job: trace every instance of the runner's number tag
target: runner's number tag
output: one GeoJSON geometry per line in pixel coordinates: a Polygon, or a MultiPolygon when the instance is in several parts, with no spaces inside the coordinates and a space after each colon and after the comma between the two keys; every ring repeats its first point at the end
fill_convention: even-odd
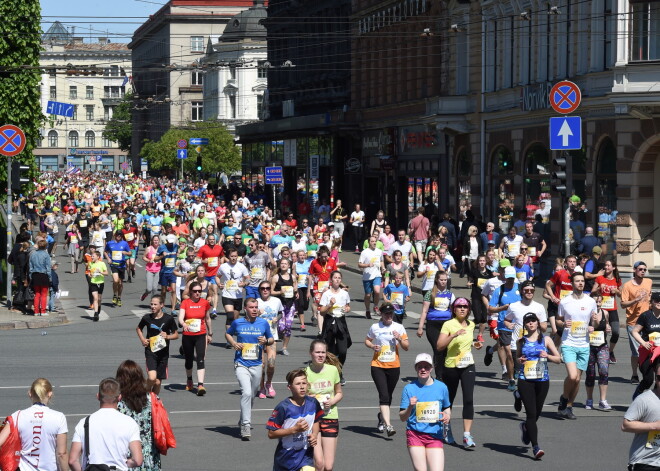
{"type": "Polygon", "coordinates": [[[440,421],[440,405],[439,401],[429,401],[425,402],[417,402],[415,406],[416,406],[416,421],[419,423],[436,423],[440,421]]]}
{"type": "Polygon", "coordinates": [[[193,333],[197,333],[201,331],[201,319],[189,319],[184,322],[188,325],[188,331],[193,333]]]}
{"type": "Polygon", "coordinates": [[[258,360],[258,344],[247,343],[243,343],[242,354],[242,358],[245,360],[258,360]]]}
{"type": "Polygon", "coordinates": [[[155,353],[165,348],[167,345],[165,338],[160,335],[152,336],[149,340],[149,344],[151,351],[155,353]]]}

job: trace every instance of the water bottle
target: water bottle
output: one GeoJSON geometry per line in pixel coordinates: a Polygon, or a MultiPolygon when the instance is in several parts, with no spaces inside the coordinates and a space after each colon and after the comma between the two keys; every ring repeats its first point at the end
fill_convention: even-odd
{"type": "Polygon", "coordinates": [[[46,336],[48,334],[47,331],[42,331],[41,334],[42,336],[46,336]]]}

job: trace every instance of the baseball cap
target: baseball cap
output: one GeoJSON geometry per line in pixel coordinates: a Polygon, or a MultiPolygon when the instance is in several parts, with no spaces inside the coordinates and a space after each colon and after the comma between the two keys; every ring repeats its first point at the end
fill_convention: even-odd
{"type": "Polygon", "coordinates": [[[452,307],[465,306],[470,307],[470,303],[467,299],[463,297],[460,297],[456,299],[452,305],[452,307]]]}
{"type": "Polygon", "coordinates": [[[330,222],[326,225],[330,226],[334,226],[334,222],[330,222]]]}
{"type": "Polygon", "coordinates": [[[166,238],[167,243],[168,243],[172,244],[176,242],[176,236],[173,234],[168,234],[166,238]]]}
{"type": "Polygon", "coordinates": [[[510,267],[511,265],[510,261],[507,259],[502,259],[501,261],[500,259],[499,266],[501,268],[510,267]]]}
{"type": "Polygon", "coordinates": [[[416,356],[415,361],[415,366],[419,363],[424,362],[433,365],[433,360],[430,354],[426,353],[421,353],[416,356]]]}
{"type": "Polygon", "coordinates": [[[380,308],[380,313],[383,314],[393,314],[395,309],[392,303],[387,302],[387,303],[382,304],[380,308]]]}
{"type": "Polygon", "coordinates": [[[538,322],[539,320],[537,315],[533,312],[527,312],[523,317],[523,324],[527,323],[530,320],[535,320],[538,322]]]}
{"type": "Polygon", "coordinates": [[[592,249],[592,254],[602,254],[602,248],[598,246],[594,246],[592,249]]]}
{"type": "Polygon", "coordinates": [[[636,269],[640,266],[642,265],[647,266],[645,262],[641,261],[638,261],[634,263],[633,268],[636,269]]]}
{"type": "Polygon", "coordinates": [[[505,278],[516,278],[516,272],[514,267],[508,266],[507,268],[506,266],[504,272],[505,278]]]}

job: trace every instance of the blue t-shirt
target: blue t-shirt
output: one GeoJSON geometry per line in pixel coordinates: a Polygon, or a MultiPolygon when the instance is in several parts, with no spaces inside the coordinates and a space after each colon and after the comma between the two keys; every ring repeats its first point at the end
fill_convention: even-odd
{"type": "Polygon", "coordinates": [[[306,259],[305,261],[296,263],[296,274],[299,276],[298,281],[298,285],[297,283],[298,288],[306,288],[308,285],[309,269],[311,262],[315,259],[306,259]],[[300,275],[306,275],[304,278],[304,282],[301,283],[300,275]]]}
{"type": "Polygon", "coordinates": [[[173,273],[176,265],[178,249],[178,245],[172,243],[172,250],[168,249],[167,244],[163,244],[157,249],[156,256],[165,256],[161,261],[161,273],[173,273]]]}
{"type": "Polygon", "coordinates": [[[451,292],[447,290],[443,292],[438,291],[436,294],[435,299],[432,299],[433,290],[429,290],[424,297],[424,301],[430,302],[430,304],[426,320],[447,320],[451,319],[450,305],[455,301],[455,296],[451,292]]]}
{"type": "Polygon", "coordinates": [[[384,294],[389,298],[394,307],[394,312],[399,315],[403,314],[405,310],[405,298],[410,295],[410,291],[408,287],[403,283],[398,287],[393,283],[391,283],[386,286],[384,290],[384,294]],[[391,295],[394,293],[394,296],[391,295]]]}
{"type": "Polygon", "coordinates": [[[428,434],[435,435],[440,439],[442,429],[440,421],[431,423],[417,421],[417,410],[436,408],[440,412],[450,407],[451,404],[447,387],[443,382],[436,380],[430,385],[424,387],[416,380],[404,387],[400,405],[400,409],[405,410],[410,404],[410,397],[417,397],[417,404],[407,421],[407,429],[428,434]]]}
{"type": "Polygon", "coordinates": [[[530,266],[525,264],[523,267],[515,267],[516,275],[518,282],[521,283],[531,278],[531,271],[530,266]]]}
{"type": "Polygon", "coordinates": [[[162,227],[163,218],[158,216],[149,216],[148,221],[151,226],[151,235],[158,235],[161,233],[162,227]]]}
{"type": "MultiPolygon", "coordinates": [[[[520,301],[521,297],[518,283],[516,282],[511,290],[504,290],[501,296],[501,303],[500,300],[500,294],[504,288],[504,285],[497,288],[492,293],[488,304],[493,307],[497,307],[520,301]]],[[[506,315],[506,310],[498,312],[498,330],[510,332],[513,331],[505,326],[504,321],[506,315]]]]}
{"type": "Polygon", "coordinates": [[[547,358],[542,361],[540,359],[540,353],[543,351],[547,352],[547,349],[545,345],[544,338],[541,338],[541,343],[534,341],[530,341],[526,338],[524,338],[522,348],[521,355],[525,357],[529,363],[529,361],[536,361],[542,374],[542,378],[526,378],[524,372],[525,364],[520,365],[519,379],[522,379],[528,381],[549,381],[549,376],[547,358]]]}
{"type": "Polygon", "coordinates": [[[106,245],[105,250],[111,260],[111,265],[120,268],[124,268],[126,264],[126,255],[121,252],[130,252],[130,248],[128,244],[124,239],[118,242],[114,240],[109,240],[106,245]]]}
{"type": "Polygon", "coordinates": [[[293,427],[301,417],[307,422],[308,426],[306,431],[290,435],[280,438],[275,451],[273,471],[283,471],[300,470],[303,466],[314,466],[314,449],[309,446],[308,437],[312,434],[313,425],[321,419],[324,413],[319,403],[314,397],[306,396],[302,405],[298,406],[288,398],[279,403],[274,409],[266,425],[266,429],[274,431],[293,427]]]}
{"type": "Polygon", "coordinates": [[[246,367],[257,366],[262,365],[262,358],[263,346],[259,345],[258,337],[264,336],[268,339],[273,337],[269,324],[264,318],[256,318],[254,322],[249,321],[244,317],[233,321],[227,331],[231,336],[236,335],[238,343],[256,345],[256,359],[243,359],[243,353],[248,353],[244,345],[244,351],[236,351],[234,361],[246,367]]]}
{"type": "Polygon", "coordinates": [[[270,243],[270,247],[273,248],[280,246],[285,245],[290,248],[291,246],[291,241],[288,237],[277,234],[272,237],[270,243]]]}
{"type": "Polygon", "coordinates": [[[227,225],[222,228],[222,235],[223,233],[226,237],[230,237],[234,235],[240,229],[236,228],[238,227],[228,226],[227,225]]]}

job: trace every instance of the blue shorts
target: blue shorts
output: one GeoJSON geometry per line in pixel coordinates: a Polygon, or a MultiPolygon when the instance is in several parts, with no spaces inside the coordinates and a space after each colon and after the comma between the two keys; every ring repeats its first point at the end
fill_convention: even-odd
{"type": "Polygon", "coordinates": [[[589,346],[585,347],[577,347],[562,345],[561,348],[561,352],[563,359],[564,363],[576,363],[576,367],[580,370],[585,371],[587,370],[589,358],[590,350],[589,346]]]}
{"type": "Polygon", "coordinates": [[[253,297],[251,298],[259,299],[259,291],[258,287],[246,286],[245,288],[246,298],[253,297]]]}
{"type": "Polygon", "coordinates": [[[176,275],[172,272],[161,272],[160,275],[159,280],[159,284],[160,286],[164,286],[166,287],[171,285],[172,284],[176,284],[176,275]]]}
{"type": "Polygon", "coordinates": [[[131,254],[129,258],[134,259],[136,259],[138,254],[138,247],[136,244],[136,247],[132,249],[131,250],[131,254]]]}
{"type": "Polygon", "coordinates": [[[216,281],[215,276],[205,276],[206,282],[207,280],[210,284],[217,285],[216,281]]]}
{"type": "Polygon", "coordinates": [[[364,289],[365,295],[368,295],[373,293],[373,289],[374,285],[378,285],[379,287],[382,283],[382,281],[381,277],[377,277],[371,280],[364,280],[362,281],[364,289]]]}

